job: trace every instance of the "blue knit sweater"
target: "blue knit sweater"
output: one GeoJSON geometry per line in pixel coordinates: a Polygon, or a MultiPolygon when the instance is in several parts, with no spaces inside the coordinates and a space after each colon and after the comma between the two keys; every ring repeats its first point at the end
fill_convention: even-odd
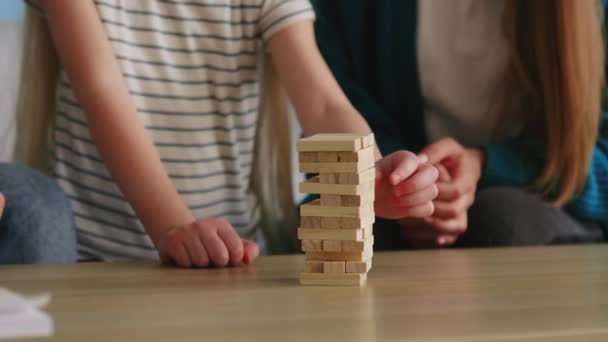
{"type": "MultiPolygon", "coordinates": [[[[316,23],[317,39],[322,52],[334,75],[353,104],[365,117],[374,131],[380,148],[384,154],[400,149],[419,150],[429,142],[425,134],[423,103],[418,71],[416,52],[417,1],[389,0],[320,0],[315,3],[318,18],[316,23]]],[[[505,143],[482,146],[487,156],[479,187],[500,186],[526,187],[531,185],[541,172],[545,158],[542,150],[534,142],[521,139],[505,143]]],[[[608,223],[608,112],[603,112],[600,133],[593,155],[586,184],[582,192],[569,203],[567,208],[574,215],[584,220],[608,223]]]]}

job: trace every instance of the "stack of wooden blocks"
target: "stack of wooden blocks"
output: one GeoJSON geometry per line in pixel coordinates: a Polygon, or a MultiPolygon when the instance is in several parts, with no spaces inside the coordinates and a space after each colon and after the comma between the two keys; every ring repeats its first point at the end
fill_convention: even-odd
{"type": "Polygon", "coordinates": [[[304,271],[300,276],[300,284],[305,285],[349,285],[362,286],[366,281],[373,253],[373,242],[375,166],[375,144],[373,134],[366,135],[348,134],[320,134],[306,138],[300,139],[298,144],[300,171],[319,175],[300,184],[300,193],[320,194],[320,199],[302,205],[300,209],[300,226],[298,236],[302,243],[302,248],[306,255],[304,271]]]}

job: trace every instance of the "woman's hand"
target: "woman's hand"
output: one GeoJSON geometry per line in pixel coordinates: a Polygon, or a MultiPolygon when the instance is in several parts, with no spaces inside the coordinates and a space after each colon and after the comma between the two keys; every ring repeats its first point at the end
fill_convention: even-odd
{"type": "Polygon", "coordinates": [[[437,196],[438,190],[435,184],[438,176],[437,169],[412,153],[405,151],[397,151],[379,160],[376,164],[376,188],[375,211],[377,216],[390,219],[399,219],[409,217],[421,218],[430,216],[434,209],[432,200],[437,196]]]}
{"type": "Polygon", "coordinates": [[[229,266],[237,266],[242,263],[249,264],[259,255],[259,248],[256,243],[248,240],[242,240],[229,222],[221,218],[210,218],[212,219],[199,220],[185,226],[175,228],[168,231],[161,237],[158,243],[159,254],[163,262],[173,262],[181,267],[205,267],[211,265],[222,267],[229,266]]]}
{"type": "Polygon", "coordinates": [[[465,148],[452,138],[445,138],[428,146],[420,152],[419,158],[428,158],[428,162],[437,166],[441,174],[437,183],[438,195],[434,202],[435,212],[426,221],[433,229],[435,233],[434,239],[436,244],[442,246],[453,244],[459,236],[466,231],[468,222],[467,212],[474,201],[478,183],[481,176],[483,164],[483,153],[476,149],[465,148]]]}

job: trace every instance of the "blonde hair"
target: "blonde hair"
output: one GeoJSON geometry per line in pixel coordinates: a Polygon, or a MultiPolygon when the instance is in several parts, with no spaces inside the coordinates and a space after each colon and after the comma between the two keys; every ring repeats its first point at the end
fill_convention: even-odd
{"type": "Polygon", "coordinates": [[[54,118],[55,90],[59,67],[58,60],[44,18],[36,11],[28,8],[25,15],[24,24],[23,56],[19,89],[16,112],[17,134],[14,153],[16,161],[44,172],[48,171],[49,164],[50,128],[54,118]]]}
{"type": "MultiPolygon", "coordinates": [[[[262,228],[267,238],[269,251],[277,253],[294,251],[296,244],[295,240],[296,216],[292,186],[290,132],[286,98],[267,53],[263,59],[263,77],[258,126],[255,147],[255,156],[250,184],[252,192],[258,195],[262,217],[262,228]]],[[[55,91],[59,68],[58,59],[44,18],[36,11],[28,7],[25,18],[25,30],[23,50],[23,63],[17,108],[17,138],[15,150],[15,156],[18,162],[43,171],[48,171],[49,159],[49,149],[52,144],[50,129],[54,119],[55,91]]]]}
{"type": "Polygon", "coordinates": [[[511,66],[507,73],[509,88],[507,97],[524,95],[518,110],[532,114],[528,119],[528,132],[542,138],[546,158],[542,172],[534,184],[557,206],[565,205],[586,183],[590,161],[599,130],[602,89],[604,78],[604,50],[599,0],[508,0],[505,15],[506,32],[512,48],[511,66]]]}

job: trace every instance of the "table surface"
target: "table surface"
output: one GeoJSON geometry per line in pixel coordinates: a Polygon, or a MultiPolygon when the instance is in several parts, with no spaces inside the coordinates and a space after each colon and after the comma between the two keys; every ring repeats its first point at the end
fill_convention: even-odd
{"type": "Polygon", "coordinates": [[[220,341],[228,340],[273,341],[473,341],[499,340],[552,341],[608,341],[608,246],[595,245],[582,247],[567,246],[562,247],[419,251],[376,253],[366,287],[302,287],[297,284],[297,275],[303,264],[303,255],[263,257],[250,266],[241,268],[184,270],[143,263],[92,263],[59,266],[0,266],[0,285],[27,294],[49,291],[54,295],[47,310],[55,321],[55,336],[44,341],[220,341]]]}

